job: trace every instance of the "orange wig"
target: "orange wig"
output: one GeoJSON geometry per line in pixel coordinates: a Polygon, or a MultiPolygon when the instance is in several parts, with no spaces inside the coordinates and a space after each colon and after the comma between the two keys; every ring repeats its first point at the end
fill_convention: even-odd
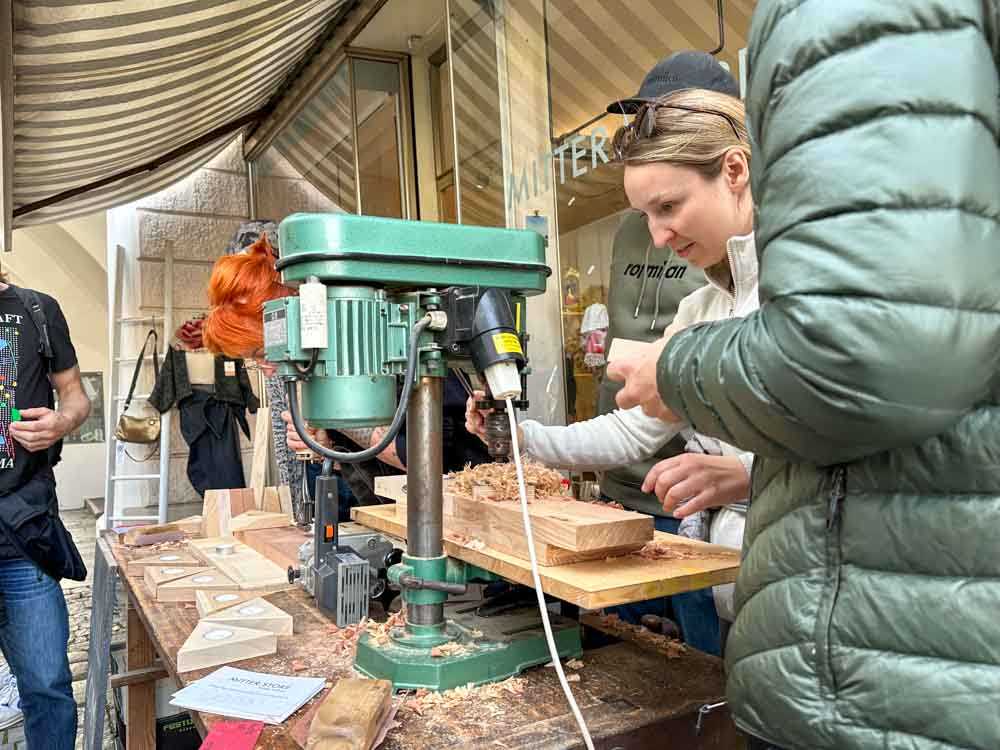
{"type": "Polygon", "coordinates": [[[203,326],[203,343],[210,351],[234,358],[250,358],[263,347],[263,305],[267,300],[293,295],[294,291],[283,285],[275,265],[274,249],[264,234],[242,254],[225,256],[218,259],[213,268],[208,288],[210,312],[203,326]]]}

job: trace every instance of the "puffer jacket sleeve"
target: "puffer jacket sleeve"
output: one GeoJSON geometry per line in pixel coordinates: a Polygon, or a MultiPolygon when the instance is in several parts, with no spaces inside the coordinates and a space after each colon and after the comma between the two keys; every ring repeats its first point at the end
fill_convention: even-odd
{"type": "Polygon", "coordinates": [[[761,261],[761,309],[743,319],[696,326],[674,336],[659,359],[658,386],[665,403],[701,431],[761,455],[828,465],[916,442],[944,431],[996,387],[1000,363],[1000,231],[1000,160],[998,156],[998,73],[996,59],[996,0],[911,0],[883,4],[858,0],[760,0],[751,31],[749,125],[753,146],[752,185],[757,210],[756,235],[761,261]]]}

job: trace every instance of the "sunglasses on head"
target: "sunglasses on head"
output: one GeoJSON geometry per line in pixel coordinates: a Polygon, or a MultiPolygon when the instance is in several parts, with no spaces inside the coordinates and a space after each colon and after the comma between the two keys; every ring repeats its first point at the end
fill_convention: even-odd
{"type": "Polygon", "coordinates": [[[618,130],[614,138],[613,147],[616,158],[620,161],[624,160],[626,153],[636,142],[651,137],[655,131],[657,110],[667,108],[702,114],[714,115],[725,119],[730,126],[737,139],[742,140],[734,120],[731,116],[718,110],[698,108],[674,104],[655,102],[651,102],[642,105],[637,111],[632,121],[618,130]]]}

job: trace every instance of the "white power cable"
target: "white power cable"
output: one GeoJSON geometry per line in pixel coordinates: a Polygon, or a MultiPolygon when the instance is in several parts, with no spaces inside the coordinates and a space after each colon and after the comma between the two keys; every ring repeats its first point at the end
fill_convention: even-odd
{"type": "Polygon", "coordinates": [[[512,441],[512,451],[515,463],[523,521],[531,566],[531,572],[552,664],[556,671],[564,693],[581,732],[588,750],[594,750],[594,745],[583,717],[575,700],[565,675],[554,640],[539,574],[530,519],[527,504],[527,493],[517,437],[517,424],[512,401],[509,397],[505,399],[512,441]]]}

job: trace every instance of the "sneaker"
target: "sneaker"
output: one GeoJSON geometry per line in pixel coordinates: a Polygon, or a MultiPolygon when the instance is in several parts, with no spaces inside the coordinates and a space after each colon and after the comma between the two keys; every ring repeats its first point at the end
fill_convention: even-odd
{"type": "Polygon", "coordinates": [[[16,679],[7,666],[0,670],[0,730],[8,728],[18,723],[24,718],[20,706],[20,699],[16,679]]]}

